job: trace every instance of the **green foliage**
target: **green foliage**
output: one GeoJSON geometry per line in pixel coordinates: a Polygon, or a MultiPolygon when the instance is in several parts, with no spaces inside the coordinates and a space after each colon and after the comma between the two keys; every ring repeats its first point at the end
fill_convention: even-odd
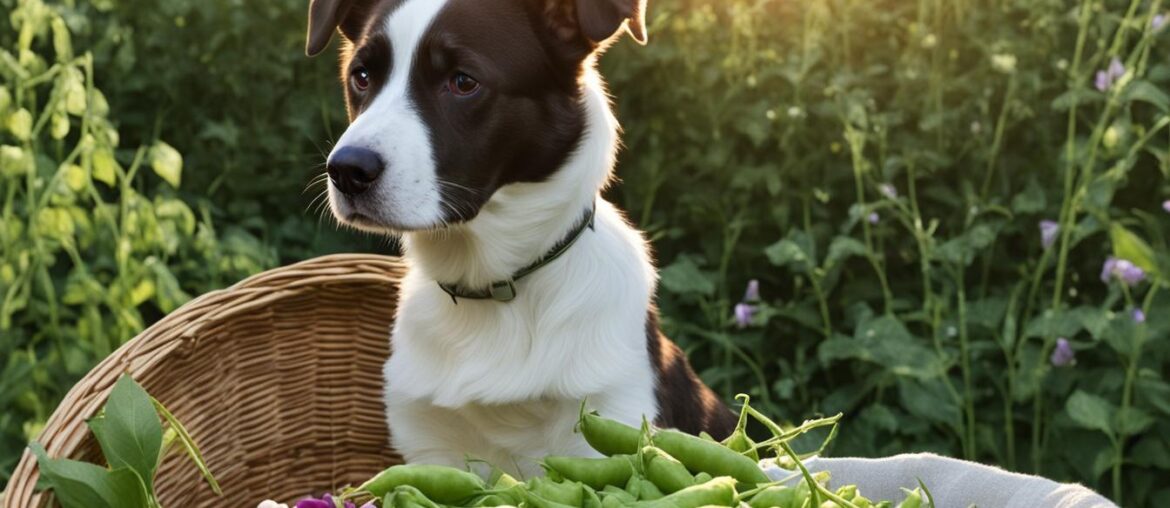
{"type": "Polygon", "coordinates": [[[165,454],[164,431],[159,415],[164,413],[172,431],[182,440],[189,455],[198,464],[214,490],[219,493],[218,485],[202,465],[203,459],[183,428],[159,403],[151,398],[144,389],[128,376],[123,376],[115,385],[100,415],[87,421],[108,462],[109,468],[64,458],[51,458],[40,444],[34,442],[31,447],[37,459],[41,474],[41,481],[50,489],[63,508],[156,508],[160,506],[154,491],[155,474],[165,454]]]}
{"type": "Polygon", "coordinates": [[[1170,471],[1167,291],[1169,217],[1160,207],[1170,194],[1168,103],[1170,34],[1152,29],[1152,17],[1167,8],[1157,1],[944,0],[874,1],[672,0],[654,4],[650,46],[620,45],[602,61],[625,129],[619,196],[638,223],[652,234],[663,265],[662,304],[668,330],[725,395],[754,385],[753,398],[773,413],[799,418],[811,412],[844,412],[854,422],[831,450],[837,454],[882,455],[912,451],[933,451],[1084,483],[1137,507],[1169,493],[1163,480],[1170,471]],[[752,320],[737,324],[732,309],[748,279],[760,279],[765,303],[753,307],[752,320]],[[1099,276],[1110,254],[1144,269],[1146,279],[1132,286],[1099,276]],[[1127,70],[1102,91],[1096,88],[1096,74],[1116,58],[1127,70]],[[1077,356],[1073,365],[1053,366],[1052,354],[1063,336],[1077,356]],[[1049,248],[1042,246],[1040,220],[1052,220],[1060,227],[1049,248]],[[1136,323],[1135,307],[1149,317],[1136,323]]]}
{"type": "MultiPolygon", "coordinates": [[[[834,454],[872,455],[931,450],[1086,484],[1137,507],[1170,493],[1163,480],[1170,471],[1170,318],[1167,292],[1170,177],[1170,28],[1151,31],[1152,14],[1168,9],[1160,0],[651,0],[649,46],[620,43],[601,61],[626,132],[619,170],[623,182],[611,194],[651,236],[661,262],[663,323],[712,385],[728,396],[748,388],[765,412],[801,419],[812,412],[845,412],[849,430],[832,445],[834,454]],[[732,318],[741,287],[752,278],[762,281],[763,300],[743,328],[732,318]],[[1100,276],[1107,256],[1125,259],[1146,271],[1146,280],[1132,286],[1100,276]],[[1094,83],[1115,57],[1127,69],[1102,92],[1094,83]],[[1053,366],[1051,358],[1062,336],[1076,353],[1075,365],[1053,366]],[[1041,220],[1059,225],[1050,248],[1041,245],[1041,220]],[[1147,321],[1135,323],[1132,309],[1143,308],[1147,321]]],[[[37,0],[0,0],[13,15],[0,22],[0,228],[0,320],[0,407],[0,457],[0,476],[72,382],[121,342],[189,297],[276,264],[341,250],[368,250],[368,242],[320,225],[303,190],[345,121],[333,60],[303,58],[304,0],[241,3],[224,0],[62,0],[46,10],[37,0]]]]}
{"type": "Polygon", "coordinates": [[[150,323],[195,296],[276,264],[274,250],[243,228],[231,226],[220,232],[212,226],[210,204],[193,198],[194,207],[177,192],[183,170],[182,155],[161,140],[151,140],[149,148],[124,148],[120,131],[112,121],[106,95],[95,86],[93,55],[74,46],[63,15],[70,12],[30,0],[18,2],[8,19],[13,30],[0,32],[0,119],[5,128],[0,132],[0,323],[0,433],[0,469],[6,477],[27,442],[32,439],[65,391],[97,362],[150,323]],[[140,171],[147,163],[160,178],[152,178],[140,171]]]}

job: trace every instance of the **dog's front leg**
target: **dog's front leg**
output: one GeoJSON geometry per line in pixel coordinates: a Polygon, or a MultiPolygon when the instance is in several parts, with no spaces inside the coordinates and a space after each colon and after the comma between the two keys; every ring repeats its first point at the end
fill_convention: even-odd
{"type": "Polygon", "coordinates": [[[450,410],[436,407],[428,403],[412,400],[392,393],[387,395],[386,402],[387,420],[390,428],[392,444],[408,463],[433,464],[464,468],[467,458],[466,454],[473,450],[480,449],[479,435],[461,416],[450,410]]]}

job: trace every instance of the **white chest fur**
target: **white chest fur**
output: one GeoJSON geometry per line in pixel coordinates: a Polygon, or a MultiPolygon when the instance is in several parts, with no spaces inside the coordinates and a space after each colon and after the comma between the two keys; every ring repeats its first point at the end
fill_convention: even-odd
{"type": "Polygon", "coordinates": [[[600,202],[595,231],[589,231],[562,257],[519,283],[517,299],[511,302],[460,300],[457,304],[421,270],[412,269],[402,284],[403,296],[392,338],[393,354],[386,367],[388,417],[395,445],[410,462],[461,463],[466,452],[505,466],[517,462],[519,472],[532,469],[524,464],[547,454],[588,454],[588,450],[572,430],[581,400],[588,398],[590,407],[636,425],[643,415],[652,420],[657,413],[653,375],[646,347],[645,321],[654,279],[641,239],[608,203],[600,202]]]}

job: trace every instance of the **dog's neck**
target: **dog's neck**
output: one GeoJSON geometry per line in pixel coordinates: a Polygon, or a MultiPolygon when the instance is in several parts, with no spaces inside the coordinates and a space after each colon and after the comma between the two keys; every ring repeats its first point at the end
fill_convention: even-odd
{"type": "Polygon", "coordinates": [[[499,189],[471,221],[440,230],[408,233],[403,236],[405,253],[412,266],[439,282],[473,288],[483,288],[494,282],[508,279],[517,271],[537,260],[564,238],[579,222],[610,179],[615,160],[617,145],[617,123],[611,112],[601,79],[589,61],[584,78],[582,99],[586,117],[582,138],[575,151],[552,177],[543,182],[510,184],[499,189]]]}

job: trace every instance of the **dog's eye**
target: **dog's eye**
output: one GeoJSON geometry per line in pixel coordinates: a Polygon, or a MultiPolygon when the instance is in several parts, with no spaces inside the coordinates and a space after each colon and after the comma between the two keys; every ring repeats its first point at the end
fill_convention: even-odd
{"type": "Polygon", "coordinates": [[[357,67],[351,73],[351,80],[355,88],[359,91],[364,91],[370,86],[368,70],[364,67],[357,67]]]}
{"type": "Polygon", "coordinates": [[[479,90],[480,86],[479,82],[470,76],[462,72],[458,72],[449,79],[448,86],[449,90],[454,94],[460,96],[468,96],[473,94],[479,90]]]}

